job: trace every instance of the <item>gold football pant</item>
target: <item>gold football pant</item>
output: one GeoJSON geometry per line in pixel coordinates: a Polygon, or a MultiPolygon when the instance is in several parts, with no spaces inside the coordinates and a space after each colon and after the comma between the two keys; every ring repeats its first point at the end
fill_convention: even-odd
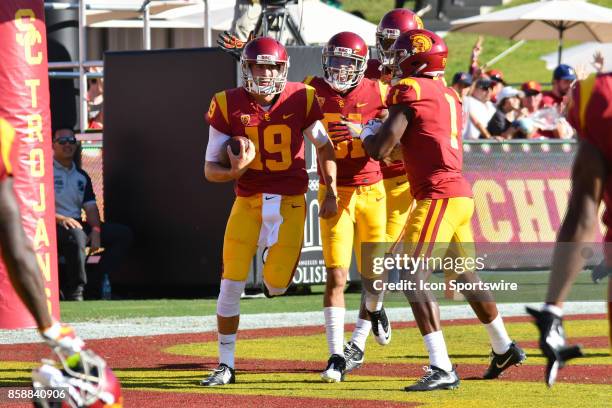
{"type": "Polygon", "coordinates": [[[475,256],[474,240],[471,227],[471,221],[474,210],[474,202],[472,198],[462,197],[455,198],[433,199],[418,200],[415,208],[410,215],[406,229],[404,240],[404,253],[414,257],[439,257],[466,258],[475,256]]]}
{"type": "MultiPolygon", "coordinates": [[[[252,260],[256,252],[262,223],[262,194],[257,194],[249,197],[237,197],[232,208],[225,231],[223,250],[223,278],[238,281],[243,281],[247,279],[252,260]]],[[[269,248],[263,269],[263,278],[266,283],[275,288],[286,288],[290,284],[299,259],[303,240],[306,211],[305,198],[303,194],[293,196],[282,196],[280,207],[280,212],[283,219],[279,229],[277,242],[269,248]]]]}
{"type": "Polygon", "coordinates": [[[387,242],[396,243],[400,238],[401,234],[405,227],[413,202],[413,198],[410,192],[410,187],[406,175],[403,175],[383,180],[386,193],[386,201],[387,221],[386,230],[387,242]]]}
{"type": "MultiPolygon", "coordinates": [[[[338,186],[338,214],[332,218],[326,219],[320,218],[320,226],[324,259],[327,268],[336,268],[349,269],[351,262],[352,252],[354,247],[359,272],[361,269],[361,244],[367,242],[386,243],[386,212],[385,191],[382,181],[368,186],[338,186]]],[[[319,203],[322,203],[326,193],[326,186],[320,185],[318,196],[319,203]]]]}

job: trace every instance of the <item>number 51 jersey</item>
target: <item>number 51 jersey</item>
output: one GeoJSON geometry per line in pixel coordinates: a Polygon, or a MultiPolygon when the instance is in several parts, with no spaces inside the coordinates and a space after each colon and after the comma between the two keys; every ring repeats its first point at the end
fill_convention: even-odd
{"type": "Polygon", "coordinates": [[[243,87],[235,88],[217,93],[212,100],[206,118],[209,124],[219,131],[230,136],[245,136],[253,142],[256,150],[256,156],[246,172],[236,181],[235,190],[237,195],[245,197],[260,193],[287,195],[303,194],[307,191],[308,178],[305,167],[304,144],[303,130],[324,117],[315,96],[315,89],[302,83],[288,82],[282,92],[267,110],[257,103],[243,87]]]}

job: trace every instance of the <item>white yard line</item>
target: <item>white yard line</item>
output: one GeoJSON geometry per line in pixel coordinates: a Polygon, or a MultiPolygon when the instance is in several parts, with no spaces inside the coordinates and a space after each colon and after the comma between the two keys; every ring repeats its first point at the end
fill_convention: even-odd
{"type": "MultiPolygon", "coordinates": [[[[118,319],[114,320],[108,319],[96,321],[73,323],[78,334],[85,339],[94,339],[171,334],[209,332],[216,330],[216,316],[186,316],[184,317],[161,317],[118,319]]],[[[241,315],[240,324],[240,329],[252,329],[323,325],[324,321],[322,311],[312,312],[250,314],[241,315]]],[[[29,329],[21,330],[0,330],[0,344],[13,344],[39,342],[40,338],[35,330],[29,329]]],[[[580,314],[606,313],[606,302],[576,302],[565,304],[564,311],[567,315],[580,314]]],[[[442,320],[454,319],[475,318],[474,312],[466,305],[440,306],[442,320]]],[[[387,314],[392,322],[406,322],[415,320],[410,308],[387,308],[387,314]]],[[[503,317],[518,316],[525,316],[525,304],[499,304],[498,308],[503,317]]],[[[357,319],[357,310],[346,312],[346,323],[355,323],[357,319]]],[[[529,306],[539,307],[541,303],[533,303],[529,306]]]]}

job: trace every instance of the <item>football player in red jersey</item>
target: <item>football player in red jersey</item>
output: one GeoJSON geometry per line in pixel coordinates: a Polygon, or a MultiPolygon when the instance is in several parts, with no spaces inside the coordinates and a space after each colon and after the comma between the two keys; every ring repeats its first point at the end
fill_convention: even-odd
{"type": "Polygon", "coordinates": [[[219,365],[201,384],[207,386],[222,385],[235,382],[234,357],[239,317],[239,305],[253,257],[258,246],[264,250],[264,292],[269,296],[282,295],[291,282],[301,251],[306,211],[305,196],[308,180],[305,167],[304,137],[308,138],[317,148],[322,177],[328,188],[320,207],[320,218],[334,217],[337,212],[336,166],[333,146],[321,121],[323,116],[313,88],[302,83],[287,82],[289,58],[283,45],[272,38],[260,37],[249,42],[243,50],[241,60],[243,86],[216,93],[212,100],[206,118],[210,126],[204,171],[207,179],[214,182],[235,181],[236,198],[226,228],[223,249],[223,272],[217,306],[219,365]],[[231,168],[221,166],[221,148],[231,136],[245,136],[249,142],[241,141],[240,153],[235,155],[227,145],[231,168]]]}
{"type": "MultiPolygon", "coordinates": [[[[605,254],[608,267],[612,266],[612,77],[612,73],[604,73],[591,76],[579,82],[571,94],[568,117],[570,124],[576,129],[579,139],[579,145],[572,172],[572,186],[568,209],[557,239],[558,243],[554,252],[546,302],[540,311],[527,307],[528,312],[533,315],[540,333],[539,346],[547,359],[546,382],[549,387],[554,384],[558,371],[570,359],[582,355],[580,347],[567,345],[562,322],[562,307],[578,274],[583,268],[585,261],[582,251],[588,246],[582,244],[591,242],[598,226],[598,211],[602,200],[607,205],[603,220],[608,229],[605,239],[605,254]]],[[[612,278],[608,287],[609,301],[608,305],[609,319],[612,312],[612,278]]]]}
{"type": "MultiPolygon", "coordinates": [[[[338,203],[339,211],[337,216],[320,220],[323,254],[327,271],[326,288],[324,298],[324,309],[326,332],[330,357],[326,369],[322,374],[322,380],[329,382],[340,382],[344,375],[363,364],[366,340],[371,328],[378,342],[383,345],[389,343],[391,331],[382,303],[382,295],[366,290],[362,307],[351,341],[344,345],[344,317],[345,313],[344,292],[354,247],[358,267],[365,282],[368,278],[361,269],[361,244],[367,242],[380,243],[385,242],[386,224],[385,192],[379,163],[366,154],[359,140],[346,140],[348,131],[340,122],[346,117],[354,126],[360,127],[371,119],[384,117],[387,113],[385,103],[387,85],[378,81],[363,78],[369,51],[365,42],[357,33],[341,32],[331,37],[323,51],[322,60],[324,77],[307,77],[303,82],[315,88],[324,116],[322,121],[327,128],[336,150],[338,203]]],[[[320,176],[319,203],[323,202],[328,190],[324,178],[320,176]]]]}
{"type": "MultiPolygon", "coordinates": [[[[425,30],[410,30],[399,37],[392,46],[390,59],[396,80],[388,95],[389,117],[382,125],[372,122],[366,125],[360,137],[364,146],[371,157],[379,159],[389,154],[397,143],[401,143],[405,167],[416,205],[408,220],[404,239],[405,251],[414,258],[430,257],[432,253],[454,258],[474,258],[471,220],[474,208],[471,187],[462,174],[461,103],[455,91],[446,87],[442,79],[445,69],[448,50],[443,40],[435,33],[425,30]]],[[[406,391],[424,391],[456,388],[460,381],[449,359],[440,325],[438,305],[428,292],[419,290],[417,285],[417,290],[407,294],[430,357],[430,365],[425,376],[412,386],[406,387],[406,391]]],[[[485,374],[485,378],[495,378],[511,365],[520,364],[525,358],[524,352],[510,340],[496,306],[488,291],[463,292],[480,320],[486,327],[493,349],[491,363],[485,374]]],[[[471,271],[458,274],[457,281],[474,282],[478,277],[471,271]]],[[[431,271],[418,270],[416,276],[420,279],[427,279],[431,271]]]]}
{"type": "MultiPolygon", "coordinates": [[[[410,188],[402,160],[391,161],[385,158],[381,163],[381,167],[387,199],[387,241],[394,243],[400,240],[413,202],[413,198],[410,192],[410,188]]],[[[370,60],[368,69],[366,73],[366,78],[378,79],[387,83],[391,81],[392,72],[381,64],[388,61],[389,49],[396,39],[403,33],[410,30],[424,28],[421,18],[411,10],[403,9],[394,9],[384,15],[377,26],[376,37],[377,60],[370,60]]]]}
{"type": "Polygon", "coordinates": [[[15,131],[9,122],[0,117],[0,251],[13,287],[35,320],[39,331],[46,343],[66,357],[81,351],[85,343],[76,335],[73,328],[67,325],[54,321],[48,310],[42,274],[36,261],[34,250],[23,229],[18,204],[14,195],[12,173],[12,165],[11,161],[15,131]]]}

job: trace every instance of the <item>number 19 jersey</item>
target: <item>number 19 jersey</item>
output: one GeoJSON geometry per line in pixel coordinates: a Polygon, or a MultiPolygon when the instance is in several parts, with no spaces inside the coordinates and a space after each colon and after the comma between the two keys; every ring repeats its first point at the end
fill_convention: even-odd
{"type": "Polygon", "coordinates": [[[242,177],[237,180],[235,187],[236,195],[245,197],[260,193],[287,195],[305,194],[307,188],[308,178],[305,168],[304,143],[303,130],[324,117],[316,98],[314,89],[301,83],[288,82],[282,92],[268,110],[259,105],[243,87],[235,88],[217,93],[212,100],[206,118],[209,124],[219,131],[230,136],[243,136],[249,138],[255,146],[256,157],[242,177]]]}
{"type": "Polygon", "coordinates": [[[446,87],[441,79],[416,77],[402,79],[390,89],[387,102],[388,107],[400,104],[409,107],[412,113],[408,126],[401,139],[405,168],[413,196],[418,200],[460,197],[472,197],[471,186],[462,175],[463,155],[461,138],[462,126],[462,110],[460,98],[455,91],[446,87]]]}

